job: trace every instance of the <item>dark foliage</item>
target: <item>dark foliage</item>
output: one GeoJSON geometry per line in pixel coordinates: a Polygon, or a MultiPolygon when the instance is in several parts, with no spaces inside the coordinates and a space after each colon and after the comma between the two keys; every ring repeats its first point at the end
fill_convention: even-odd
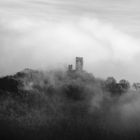
{"type": "Polygon", "coordinates": [[[112,99],[109,93],[116,95],[121,95],[122,91],[124,93],[129,87],[127,81],[120,81],[118,84],[114,78],[110,78],[106,81],[97,79],[90,74],[85,72],[81,73],[77,73],[75,72],[71,73],[61,72],[42,73],[34,71],[26,70],[26,73],[19,73],[12,77],[5,77],[0,79],[0,89],[3,94],[0,95],[0,137],[11,139],[40,140],[53,140],[57,139],[66,140],[87,140],[91,139],[93,140],[106,139],[110,140],[111,139],[136,139],[139,135],[136,133],[130,135],[120,131],[110,125],[110,120],[113,119],[111,111],[112,111],[112,107],[115,103],[119,102],[119,98],[116,100],[112,99]],[[30,85],[30,82],[33,83],[30,88],[26,88],[26,86],[30,85]],[[17,95],[15,96],[11,96],[11,93],[17,95]],[[25,85],[25,89],[20,87],[25,85]],[[8,92],[10,94],[4,94],[8,92]]]}
{"type": "Polygon", "coordinates": [[[19,82],[21,81],[17,81],[19,80],[12,78],[14,77],[9,76],[5,76],[7,77],[0,78],[0,90],[2,90],[6,92],[6,91],[11,92],[18,92],[18,85],[19,87],[21,83],[19,82]]]}
{"type": "Polygon", "coordinates": [[[118,82],[120,83],[117,83],[114,77],[110,77],[106,79],[108,80],[105,81],[105,89],[110,92],[113,96],[118,95],[120,95],[126,92],[127,92],[130,87],[130,86],[129,82],[123,79],[118,82]]]}

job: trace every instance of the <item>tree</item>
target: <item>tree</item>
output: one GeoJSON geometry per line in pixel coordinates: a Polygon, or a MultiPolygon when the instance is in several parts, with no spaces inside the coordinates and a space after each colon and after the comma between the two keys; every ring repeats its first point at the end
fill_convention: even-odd
{"type": "Polygon", "coordinates": [[[127,80],[123,79],[118,82],[120,83],[117,83],[114,77],[108,77],[106,81],[105,82],[105,86],[107,90],[108,91],[113,95],[121,95],[123,93],[127,92],[130,87],[130,84],[127,80]]]}
{"type": "Polygon", "coordinates": [[[140,83],[133,83],[133,88],[134,86],[135,90],[139,90],[140,88],[140,83]]]}
{"type": "Polygon", "coordinates": [[[108,77],[106,81],[105,82],[105,87],[109,92],[114,93],[116,90],[116,81],[114,77],[108,77]]]}
{"type": "Polygon", "coordinates": [[[106,81],[104,82],[107,84],[116,84],[116,79],[113,77],[108,77],[106,81]]]}
{"type": "Polygon", "coordinates": [[[122,94],[124,92],[127,92],[130,87],[130,84],[127,80],[123,79],[119,81],[119,83],[121,90],[122,94]]]}

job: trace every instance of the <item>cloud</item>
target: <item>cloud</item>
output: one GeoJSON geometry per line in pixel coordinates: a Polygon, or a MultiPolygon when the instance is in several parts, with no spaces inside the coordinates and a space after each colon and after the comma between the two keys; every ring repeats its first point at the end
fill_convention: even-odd
{"type": "MultiPolygon", "coordinates": [[[[85,68],[100,75],[98,68],[102,67],[102,66],[98,64],[103,64],[103,68],[107,63],[106,72],[112,68],[108,65],[117,64],[117,67],[114,66],[117,72],[119,66],[123,67],[123,66],[127,65],[126,68],[132,64],[136,55],[140,52],[139,43],[136,39],[122,32],[117,29],[112,25],[99,20],[97,18],[85,17],[80,17],[76,19],[62,20],[53,21],[40,18],[36,18],[24,16],[16,16],[11,18],[7,17],[0,21],[0,27],[1,45],[0,49],[1,54],[0,58],[1,74],[5,74],[17,71],[25,67],[40,68],[54,68],[59,67],[63,68],[66,64],[72,63],[75,56],[83,56],[85,59],[85,68]],[[95,68],[96,71],[92,70],[95,68]]],[[[125,73],[125,69],[123,69],[122,73],[125,73]]],[[[106,75],[106,73],[103,74],[106,75]]]]}
{"type": "MultiPolygon", "coordinates": [[[[139,124],[140,118],[140,107],[139,109],[140,101],[140,97],[139,92],[132,91],[130,90],[129,92],[120,97],[119,101],[115,104],[117,105],[112,106],[111,112],[113,113],[111,114],[115,114],[114,118],[115,120],[118,119],[116,124],[116,121],[114,122],[116,126],[117,127],[118,127],[120,131],[122,129],[124,131],[136,132],[136,130],[139,130],[140,126],[140,122],[139,124]],[[121,123],[121,127],[120,129],[120,125],[121,123]]],[[[111,125],[113,125],[112,123],[111,125]]]]}

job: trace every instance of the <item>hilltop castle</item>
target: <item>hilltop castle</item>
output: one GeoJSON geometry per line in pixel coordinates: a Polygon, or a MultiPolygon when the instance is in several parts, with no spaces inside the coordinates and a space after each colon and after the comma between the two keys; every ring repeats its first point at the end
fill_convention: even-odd
{"type": "Polygon", "coordinates": [[[68,65],[68,71],[70,72],[74,71],[78,72],[82,72],[83,70],[83,57],[76,57],[75,64],[75,69],[73,69],[73,65],[72,64],[68,65]]]}

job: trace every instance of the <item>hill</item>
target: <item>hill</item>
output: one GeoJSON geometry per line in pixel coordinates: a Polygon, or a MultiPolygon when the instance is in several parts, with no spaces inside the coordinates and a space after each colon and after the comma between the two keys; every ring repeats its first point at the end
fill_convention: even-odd
{"type": "MultiPolygon", "coordinates": [[[[124,106],[131,102],[129,91],[125,94],[116,94],[118,90],[114,91],[116,96],[112,96],[112,94],[109,88],[112,87],[112,81],[110,85],[110,81],[113,79],[107,81],[95,78],[93,75],[84,71],[80,72],[58,71],[53,71],[45,72],[28,69],[22,71],[15,74],[16,75],[1,77],[0,81],[0,136],[4,138],[23,139],[32,139],[41,140],[48,139],[52,140],[57,139],[78,139],[82,140],[89,139],[96,139],[96,140],[105,138],[108,139],[118,139],[139,138],[139,127],[133,129],[129,129],[128,125],[122,120],[121,115],[122,108],[125,109],[124,106]]],[[[113,83],[113,86],[119,85],[113,83]]]]}

